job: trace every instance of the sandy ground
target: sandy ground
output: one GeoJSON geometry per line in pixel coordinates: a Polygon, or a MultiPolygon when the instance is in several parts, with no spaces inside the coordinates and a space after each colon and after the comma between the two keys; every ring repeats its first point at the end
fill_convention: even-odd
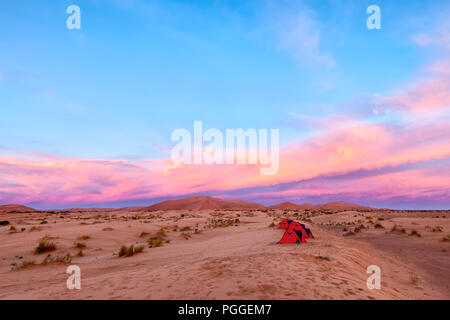
{"type": "Polygon", "coordinates": [[[206,210],[202,211],[111,212],[95,212],[0,214],[0,220],[8,220],[10,225],[0,226],[0,299],[450,299],[450,241],[442,241],[450,232],[450,212],[399,213],[395,212],[350,212],[332,213],[273,210],[253,211],[221,211],[206,210]],[[276,244],[285,231],[270,226],[273,221],[276,225],[285,216],[306,223],[316,236],[305,244],[276,244]],[[42,263],[48,253],[35,254],[34,249],[42,238],[56,244],[56,250],[51,252],[50,259],[71,254],[71,263],[58,262],[42,263]],[[81,290],[66,289],[66,267],[71,264],[81,267],[81,290]],[[370,265],[378,265],[381,269],[381,290],[369,290],[366,285],[367,275],[366,268],[370,265]],[[130,257],[118,257],[121,245],[145,245],[145,250],[130,257]],[[146,241],[157,234],[164,239],[162,246],[149,248],[146,241]],[[81,243],[83,256],[78,256],[77,243],[81,243]],[[415,229],[421,236],[409,235],[415,229]],[[31,260],[35,265],[24,266],[31,260]]]}

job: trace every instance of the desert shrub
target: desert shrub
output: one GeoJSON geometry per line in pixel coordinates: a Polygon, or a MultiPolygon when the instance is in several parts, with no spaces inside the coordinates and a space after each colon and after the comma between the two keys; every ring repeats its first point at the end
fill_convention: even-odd
{"type": "Polygon", "coordinates": [[[49,224],[48,223],[46,220],[42,220],[44,221],[40,222],[41,225],[45,224],[49,224]]]}
{"type": "Polygon", "coordinates": [[[450,234],[448,235],[447,236],[442,238],[441,241],[444,242],[450,242],[450,234]]]}
{"type": "Polygon", "coordinates": [[[319,255],[320,256],[315,256],[316,259],[320,260],[331,261],[331,258],[329,256],[325,256],[319,255]]]}
{"type": "Polygon", "coordinates": [[[6,226],[10,224],[9,221],[5,220],[1,221],[0,222],[0,226],[6,226]]]}
{"type": "Polygon", "coordinates": [[[55,243],[44,240],[41,240],[38,245],[35,249],[34,253],[37,254],[45,253],[46,252],[50,252],[56,250],[56,245],[55,243]]]}
{"type": "Polygon", "coordinates": [[[75,248],[81,249],[86,248],[86,244],[81,242],[77,242],[74,244],[75,248]]]}
{"type": "Polygon", "coordinates": [[[270,227],[274,227],[277,225],[273,222],[268,226],[270,227]]]}
{"type": "Polygon", "coordinates": [[[12,263],[11,266],[11,270],[15,270],[22,269],[32,266],[36,265],[35,261],[34,260],[32,261],[25,260],[19,265],[16,264],[18,263],[12,263]]]}
{"type": "Polygon", "coordinates": [[[191,233],[187,232],[182,232],[181,235],[185,240],[187,240],[191,237],[191,233]]]}
{"type": "Polygon", "coordinates": [[[66,253],[68,254],[62,256],[58,256],[52,257],[51,254],[48,254],[44,259],[41,264],[45,265],[51,263],[59,263],[70,264],[72,260],[70,253],[66,253]]]}
{"type": "Polygon", "coordinates": [[[412,273],[410,277],[411,283],[416,286],[418,286],[419,282],[419,276],[417,274],[413,273],[412,273]]]}
{"type": "Polygon", "coordinates": [[[144,248],[144,246],[142,245],[134,247],[134,245],[131,245],[127,248],[126,246],[122,246],[119,251],[118,255],[120,256],[118,257],[129,257],[134,255],[134,254],[142,252],[144,248]]]}
{"type": "Polygon", "coordinates": [[[91,238],[90,235],[82,235],[78,237],[77,240],[87,240],[91,238]]]}
{"type": "Polygon", "coordinates": [[[77,254],[77,256],[82,257],[84,256],[83,250],[80,248],[77,254]]]}
{"type": "Polygon", "coordinates": [[[384,228],[381,224],[377,223],[378,224],[375,224],[374,228],[377,229],[384,229],[384,228]]]}
{"type": "Polygon", "coordinates": [[[106,227],[101,230],[105,231],[113,231],[113,228],[109,227],[106,227]]]}
{"type": "Polygon", "coordinates": [[[10,226],[9,233],[16,233],[17,231],[18,230],[14,227],[16,226],[10,226]]]}
{"type": "Polygon", "coordinates": [[[418,231],[414,230],[412,230],[409,235],[410,236],[414,236],[421,237],[421,235],[418,231]]]}
{"type": "Polygon", "coordinates": [[[162,245],[164,239],[162,237],[156,236],[157,237],[152,237],[147,240],[148,246],[150,248],[158,247],[162,245]]]}
{"type": "Polygon", "coordinates": [[[150,234],[147,232],[142,231],[139,236],[139,237],[143,238],[141,237],[145,237],[150,234]]]}
{"type": "Polygon", "coordinates": [[[143,252],[144,248],[144,245],[141,245],[134,247],[134,254],[143,252]]]}
{"type": "Polygon", "coordinates": [[[406,234],[406,229],[404,228],[402,228],[398,226],[396,224],[392,227],[391,232],[395,233],[406,234]]]}
{"type": "Polygon", "coordinates": [[[29,231],[30,232],[41,231],[42,229],[42,227],[38,226],[32,226],[29,231]]]}
{"type": "Polygon", "coordinates": [[[161,237],[166,237],[167,235],[164,229],[162,227],[156,234],[156,236],[161,237]]]}
{"type": "Polygon", "coordinates": [[[189,226],[187,226],[180,229],[181,232],[187,231],[190,231],[191,229],[191,227],[189,226]]]}

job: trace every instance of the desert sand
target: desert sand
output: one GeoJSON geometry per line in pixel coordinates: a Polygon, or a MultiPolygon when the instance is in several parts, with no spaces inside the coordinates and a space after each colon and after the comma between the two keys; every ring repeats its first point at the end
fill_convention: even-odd
{"type": "MultiPolygon", "coordinates": [[[[405,212],[362,208],[357,211],[328,208],[288,210],[267,208],[205,209],[206,205],[196,206],[188,201],[194,209],[175,210],[144,207],[116,209],[79,210],[75,209],[21,213],[7,210],[0,213],[0,221],[9,221],[0,227],[0,299],[450,299],[450,215],[449,211],[425,211],[405,212]],[[303,244],[277,244],[285,231],[277,228],[279,222],[286,217],[305,223],[316,237],[303,244]],[[66,267],[74,264],[81,268],[81,290],[69,290],[66,286],[66,267]],[[381,269],[381,290],[368,289],[366,267],[377,264],[381,269]],[[56,250],[39,254],[34,252],[41,239],[56,244],[56,250]],[[121,246],[143,246],[143,251],[128,257],[118,255],[121,246]],[[155,241],[150,248],[148,241],[152,236],[155,241]]],[[[233,204],[247,206],[239,202],[233,204]]]]}

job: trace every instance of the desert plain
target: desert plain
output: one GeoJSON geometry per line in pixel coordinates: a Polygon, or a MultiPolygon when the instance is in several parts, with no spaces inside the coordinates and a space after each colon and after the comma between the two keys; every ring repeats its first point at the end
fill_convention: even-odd
{"type": "Polygon", "coordinates": [[[450,299],[450,210],[432,210],[428,211],[376,209],[344,203],[337,203],[321,206],[298,205],[287,203],[269,207],[237,201],[228,201],[207,197],[197,197],[166,202],[154,206],[113,209],[81,209],[37,210],[21,206],[0,206],[0,299],[446,299],[450,299]],[[313,231],[314,238],[300,244],[277,244],[285,232],[277,226],[284,217],[303,223],[313,231]],[[69,276],[66,272],[68,265],[78,265],[81,271],[81,289],[67,289],[66,282],[69,276]],[[379,266],[381,271],[381,289],[368,289],[366,282],[370,275],[366,271],[369,265],[379,266]]]}

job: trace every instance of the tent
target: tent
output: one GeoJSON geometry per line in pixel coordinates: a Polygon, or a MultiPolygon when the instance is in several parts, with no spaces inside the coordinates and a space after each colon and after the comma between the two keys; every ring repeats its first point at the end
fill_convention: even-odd
{"type": "Polygon", "coordinates": [[[307,234],[307,238],[314,238],[314,237],[310,229],[306,228],[306,226],[305,225],[300,223],[300,224],[306,232],[307,234]]]}
{"type": "Polygon", "coordinates": [[[279,226],[278,229],[286,229],[290,226],[288,225],[293,222],[293,221],[286,218],[281,221],[279,226]]]}
{"type": "Polygon", "coordinates": [[[308,234],[301,224],[297,222],[291,222],[288,228],[285,232],[282,238],[278,243],[306,243],[306,238],[309,238],[308,234]]]}

